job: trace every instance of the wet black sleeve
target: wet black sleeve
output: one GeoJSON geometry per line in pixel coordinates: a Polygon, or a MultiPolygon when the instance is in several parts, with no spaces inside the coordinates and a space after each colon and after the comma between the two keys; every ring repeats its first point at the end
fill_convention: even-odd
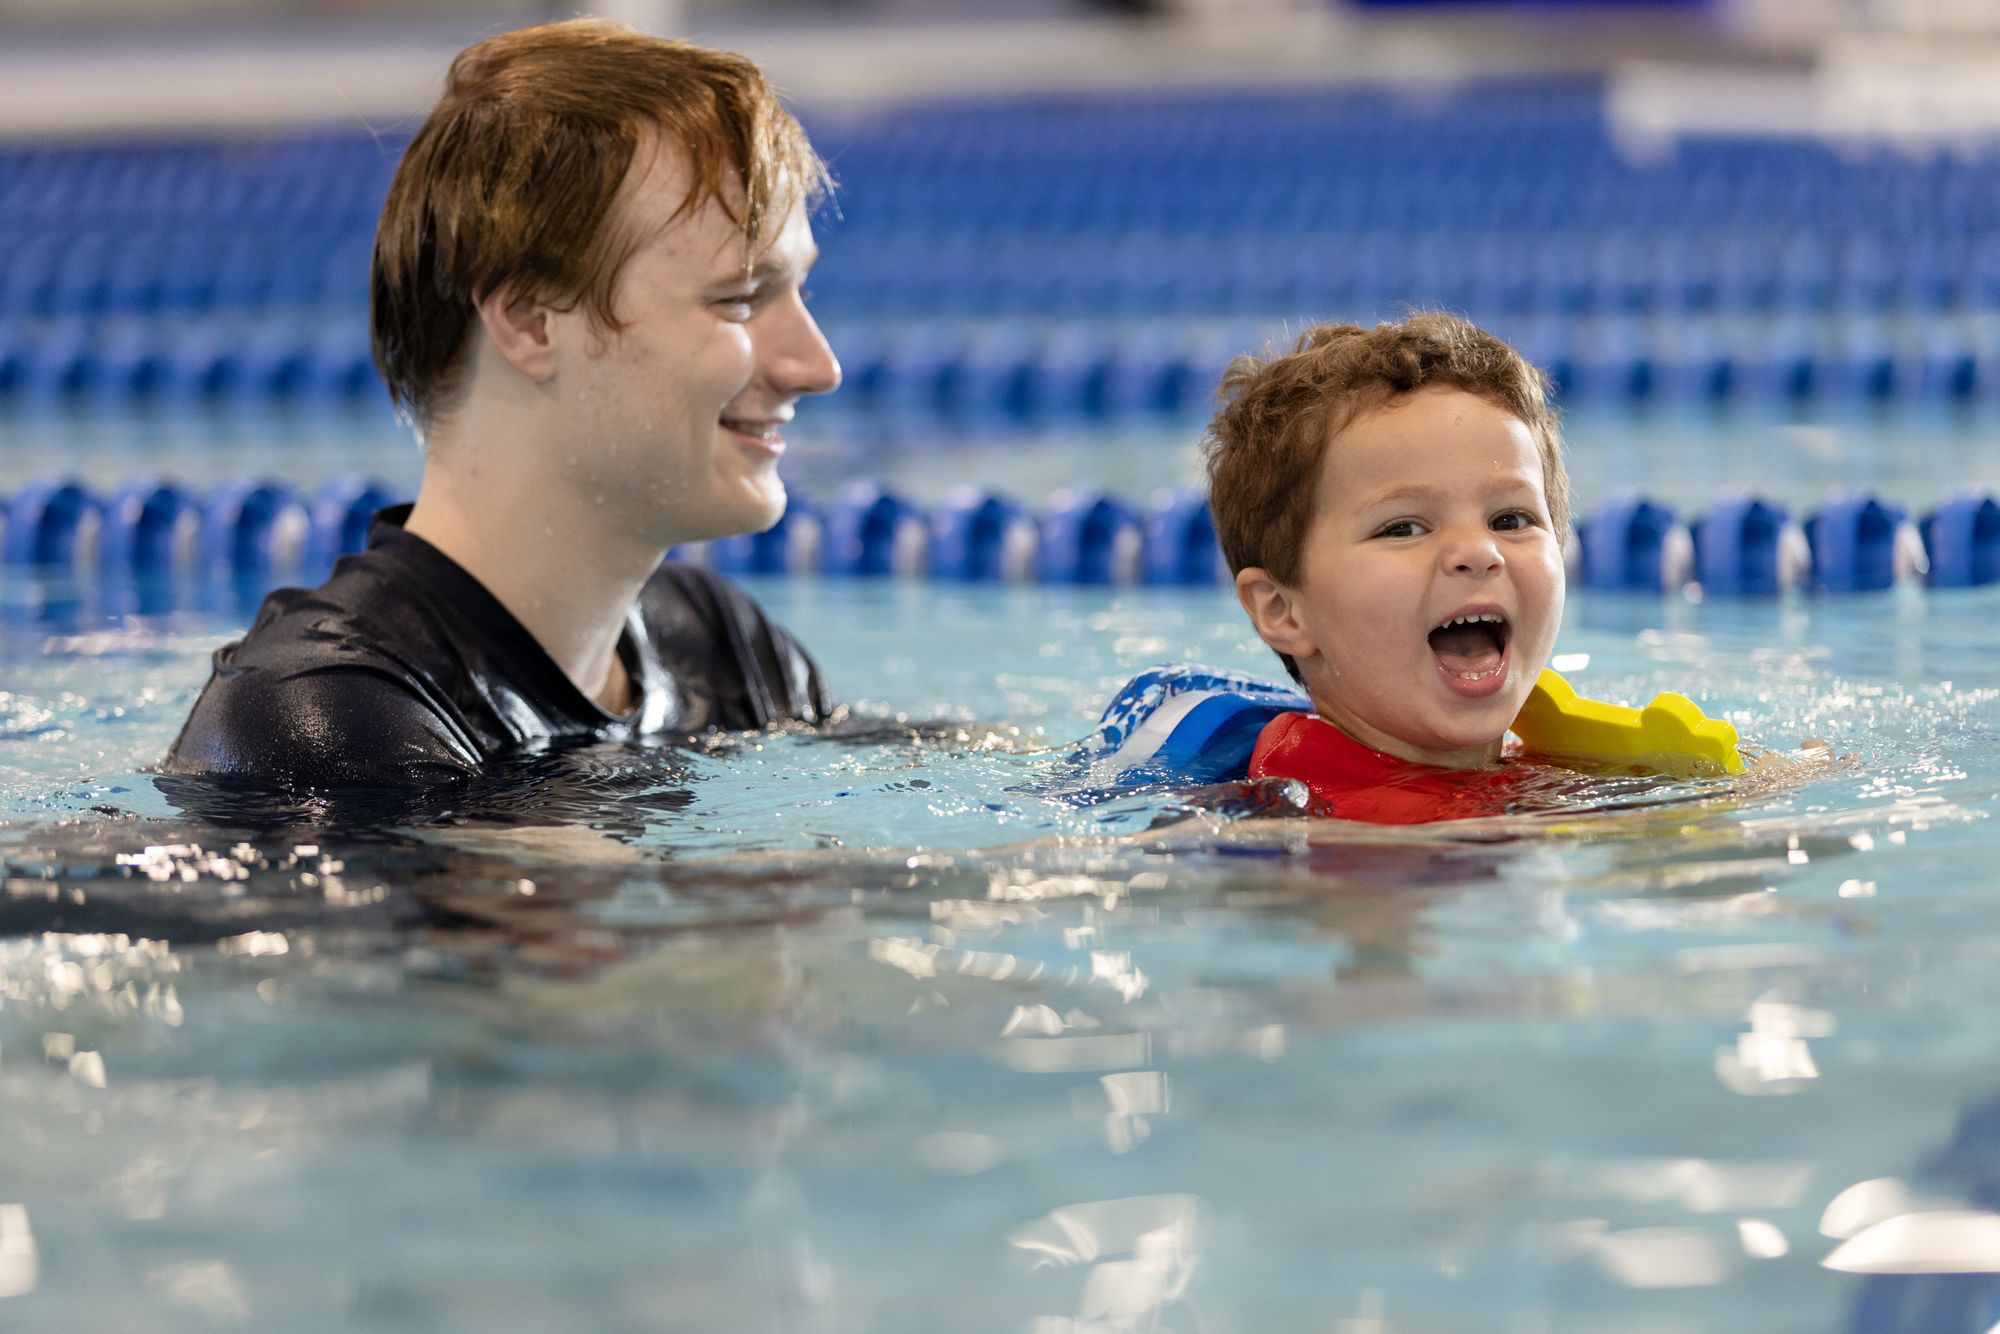
{"type": "Polygon", "coordinates": [[[291,790],[428,786],[477,774],[480,756],[447,717],[403,679],[372,666],[353,664],[289,673],[243,668],[217,670],[159,771],[165,773],[253,776],[291,790]]]}

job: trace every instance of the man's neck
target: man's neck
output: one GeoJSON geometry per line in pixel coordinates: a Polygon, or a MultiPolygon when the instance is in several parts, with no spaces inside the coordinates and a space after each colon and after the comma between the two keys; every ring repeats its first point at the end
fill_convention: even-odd
{"type": "Polygon", "coordinates": [[[478,580],[532,635],[579,690],[611,712],[622,713],[637,705],[636,690],[616,652],[630,609],[664,553],[637,544],[593,518],[557,479],[539,477],[516,458],[485,460],[487,466],[466,466],[465,453],[480,443],[453,441],[441,456],[434,445],[406,530],[432,544],[478,580]]]}

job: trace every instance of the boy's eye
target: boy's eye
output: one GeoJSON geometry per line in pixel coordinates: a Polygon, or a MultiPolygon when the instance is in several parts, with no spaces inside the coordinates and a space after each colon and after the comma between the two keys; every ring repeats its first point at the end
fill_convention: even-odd
{"type": "Polygon", "coordinates": [[[1534,516],[1524,511],[1511,511],[1496,516],[1492,522],[1493,528],[1497,531],[1515,531],[1533,526],[1536,521],[1534,516]]]}
{"type": "Polygon", "coordinates": [[[753,292],[727,294],[716,299],[711,303],[722,315],[725,319],[738,320],[747,320],[754,312],[757,294],[753,292]]]}
{"type": "Polygon", "coordinates": [[[1386,525],[1379,531],[1378,536],[1394,538],[1414,537],[1422,531],[1422,526],[1417,520],[1396,520],[1386,525]]]}

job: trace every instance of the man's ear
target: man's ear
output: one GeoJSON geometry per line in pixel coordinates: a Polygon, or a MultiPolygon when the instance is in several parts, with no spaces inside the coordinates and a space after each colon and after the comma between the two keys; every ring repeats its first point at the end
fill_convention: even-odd
{"type": "Polygon", "coordinates": [[[554,375],[555,364],[550,313],[547,307],[538,301],[517,295],[511,288],[502,287],[488,293],[477,301],[475,307],[488,340],[502,359],[522,375],[536,382],[546,381],[554,375]]]}
{"type": "Polygon", "coordinates": [[[1300,593],[1282,584],[1261,567],[1245,567],[1235,576],[1235,590],[1239,601],[1261,639],[1274,651],[1301,660],[1314,656],[1318,651],[1298,616],[1300,593]]]}

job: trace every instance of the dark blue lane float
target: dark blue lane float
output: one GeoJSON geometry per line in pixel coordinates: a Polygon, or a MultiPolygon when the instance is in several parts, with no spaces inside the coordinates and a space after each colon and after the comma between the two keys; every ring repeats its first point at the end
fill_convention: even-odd
{"type": "Polygon", "coordinates": [[[103,503],[80,483],[67,480],[52,480],[28,484],[6,507],[4,543],[0,545],[0,557],[6,565],[74,567],[94,560],[97,535],[101,529],[103,503]]]}
{"type": "Polygon", "coordinates": [[[1043,583],[1096,585],[1137,583],[1144,566],[1144,530],[1136,511],[1126,502],[1108,494],[1085,490],[1064,490],[1053,493],[1041,518],[1039,571],[1043,583]]]}
{"type": "Polygon", "coordinates": [[[1804,529],[1811,556],[1811,577],[1816,590],[1831,592],[1860,592],[1886,590],[1897,583],[1899,558],[1908,559],[1907,545],[1900,539],[1908,521],[1905,511],[1864,492],[1838,494],[1805,522],[1804,529]]]}
{"type": "MultiPolygon", "coordinates": [[[[963,583],[1026,582],[1095,586],[1219,587],[1229,582],[1205,496],[1198,489],[1161,490],[1143,509],[1118,496],[1093,490],[1059,490],[1038,513],[1005,494],[960,487],[927,508],[873,481],[855,481],[842,488],[823,510],[795,494],[772,529],[678,549],[670,555],[740,576],[924,577],[963,583]]],[[[1686,525],[1669,506],[1641,495],[1619,495],[1588,512],[1578,522],[1571,578],[1592,591],[1661,595],[1699,588],[1703,597],[1766,598],[1797,590],[1832,594],[1863,593],[1921,581],[1935,588],[1967,588],[2000,583],[2000,504],[1988,489],[1956,491],[1914,524],[1903,509],[1867,492],[1839,492],[1799,524],[1784,505],[1750,494],[1723,497],[1686,525]]],[[[156,478],[137,478],[104,497],[75,479],[45,479],[0,502],[0,563],[16,566],[103,567],[113,571],[194,570],[256,577],[316,573],[363,546],[374,512],[403,498],[379,480],[344,476],[303,496],[279,480],[238,478],[204,493],[156,478]]]]}
{"type": "Polygon", "coordinates": [[[822,522],[822,569],[829,574],[866,577],[921,574],[928,528],[922,510],[896,493],[870,481],[854,481],[843,487],[826,510],[822,522]]]}
{"type": "Polygon", "coordinates": [[[1928,582],[1935,588],[1962,588],[2000,582],[2000,504],[1989,491],[1971,490],[1949,496],[1938,510],[1924,518],[1918,526],[1929,561],[1928,582]]]}
{"type": "Polygon", "coordinates": [[[963,582],[1023,582],[1032,576],[1037,542],[1036,523],[1032,514],[1010,497],[965,486],[954,490],[932,511],[930,533],[930,571],[933,578],[963,582]]]}
{"type": "Polygon", "coordinates": [[[240,576],[294,570],[302,565],[310,543],[312,515],[294,489],[279,481],[247,479],[224,483],[208,499],[202,542],[205,563],[211,570],[226,570],[240,576]]]}
{"type": "Polygon", "coordinates": [[[1163,490],[1156,494],[1144,520],[1144,582],[1154,585],[1201,586],[1229,580],[1218,544],[1213,517],[1206,496],[1194,489],[1177,491],[1163,490]]]}
{"type": "Polygon", "coordinates": [[[1613,497],[1578,522],[1575,549],[1584,586],[1593,590],[1656,593],[1678,589],[1689,580],[1692,557],[1691,539],[1672,509],[1640,495],[1613,497]]]}
{"type": "Polygon", "coordinates": [[[160,478],[143,478],[127,483],[104,503],[99,561],[106,570],[130,570],[135,573],[156,573],[194,569],[200,564],[204,509],[192,492],[160,478]]]}
{"type": "Polygon", "coordinates": [[[1798,544],[1787,508],[1755,496],[1731,496],[1718,501],[1691,526],[1695,579],[1706,593],[1727,597],[1773,597],[1799,582],[1798,544]]]}

